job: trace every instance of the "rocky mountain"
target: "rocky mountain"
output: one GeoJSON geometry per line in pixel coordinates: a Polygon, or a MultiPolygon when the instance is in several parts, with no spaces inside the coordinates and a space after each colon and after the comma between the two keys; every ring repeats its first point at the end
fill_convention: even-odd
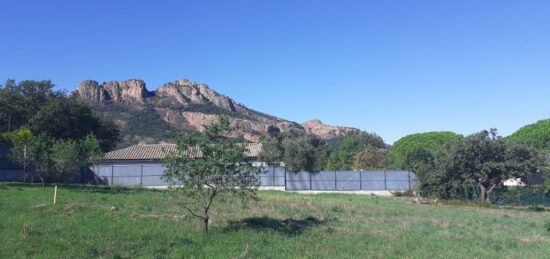
{"type": "Polygon", "coordinates": [[[334,126],[323,124],[319,119],[315,119],[306,122],[302,124],[303,127],[307,133],[313,134],[325,139],[333,139],[347,134],[360,132],[360,130],[355,128],[348,127],[334,126]]]}
{"type": "Polygon", "coordinates": [[[233,129],[230,136],[242,138],[247,141],[258,142],[261,136],[273,131],[286,132],[308,132],[326,139],[338,137],[352,131],[359,131],[352,128],[331,126],[323,124],[318,120],[309,121],[301,125],[297,123],[279,118],[250,109],[228,97],[215,91],[205,84],[201,84],[184,79],[168,83],[153,91],[148,90],[144,81],[133,79],[124,81],[113,81],[100,83],[92,80],[82,81],[71,95],[92,105],[96,112],[112,118],[121,129],[122,140],[121,147],[137,143],[151,143],[168,142],[172,140],[173,133],[177,131],[202,131],[204,126],[215,122],[220,114],[229,114],[233,129]]]}

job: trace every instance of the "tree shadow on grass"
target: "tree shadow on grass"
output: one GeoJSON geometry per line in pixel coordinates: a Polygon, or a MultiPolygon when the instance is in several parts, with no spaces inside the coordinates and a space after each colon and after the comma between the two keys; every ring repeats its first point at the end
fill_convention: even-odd
{"type": "Polygon", "coordinates": [[[242,229],[251,229],[261,231],[269,230],[276,231],[283,234],[291,236],[300,235],[307,229],[325,224],[327,223],[327,220],[320,220],[316,218],[311,216],[304,219],[276,219],[263,216],[265,217],[252,217],[237,221],[230,221],[228,226],[223,230],[228,231],[236,231],[242,229]]]}

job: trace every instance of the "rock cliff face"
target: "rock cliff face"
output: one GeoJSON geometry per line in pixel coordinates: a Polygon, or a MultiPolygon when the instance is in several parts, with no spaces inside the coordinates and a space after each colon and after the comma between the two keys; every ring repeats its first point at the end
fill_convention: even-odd
{"type": "Polygon", "coordinates": [[[168,100],[170,104],[179,104],[185,106],[192,105],[190,104],[202,105],[211,104],[215,106],[231,112],[236,112],[237,110],[235,102],[231,99],[214,91],[204,84],[199,84],[183,79],[165,85],[156,90],[156,94],[158,98],[163,98],[168,100]]]}
{"type": "Polygon", "coordinates": [[[324,124],[318,119],[314,119],[306,122],[302,124],[302,125],[307,133],[313,134],[325,139],[331,139],[335,138],[351,133],[357,133],[361,131],[355,128],[347,127],[336,126],[332,126],[324,124]]]}
{"type": "Polygon", "coordinates": [[[145,88],[145,83],[141,80],[114,81],[106,82],[100,84],[96,81],[90,80],[85,80],[78,85],[76,90],[73,94],[81,99],[95,104],[112,102],[128,104],[145,104],[145,99],[153,95],[145,88]]]}

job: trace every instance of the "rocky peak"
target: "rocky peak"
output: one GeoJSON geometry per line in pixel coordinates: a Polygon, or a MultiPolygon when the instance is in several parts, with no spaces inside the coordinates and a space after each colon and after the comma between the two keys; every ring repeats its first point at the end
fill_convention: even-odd
{"type": "Polygon", "coordinates": [[[314,119],[303,123],[302,125],[307,133],[313,134],[325,139],[330,139],[342,136],[351,133],[355,133],[360,131],[359,129],[347,127],[335,126],[328,125],[324,124],[318,119],[314,119]]]}
{"type": "Polygon", "coordinates": [[[221,108],[234,112],[237,110],[237,104],[231,99],[214,91],[205,84],[199,84],[185,79],[181,79],[164,85],[156,90],[156,95],[160,98],[168,98],[184,106],[192,104],[208,104],[210,103],[221,108]]]}
{"type": "Polygon", "coordinates": [[[100,84],[96,81],[92,80],[87,80],[83,81],[77,86],[76,91],[72,94],[79,98],[92,103],[104,103],[108,101],[111,101],[119,103],[132,104],[144,104],[146,98],[152,96],[153,94],[149,92],[146,88],[144,81],[132,79],[131,80],[121,81],[111,81],[100,84]]]}

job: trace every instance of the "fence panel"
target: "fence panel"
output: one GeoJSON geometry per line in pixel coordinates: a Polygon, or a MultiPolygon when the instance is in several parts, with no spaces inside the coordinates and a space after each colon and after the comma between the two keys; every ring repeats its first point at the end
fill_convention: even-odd
{"type": "Polygon", "coordinates": [[[286,169],[283,167],[274,167],[273,171],[274,177],[273,186],[285,186],[286,173],[286,169]]]}
{"type": "Polygon", "coordinates": [[[311,173],[311,189],[314,190],[335,190],[336,186],[335,187],[336,172],[334,171],[319,171],[321,172],[317,172],[311,173]]]}

